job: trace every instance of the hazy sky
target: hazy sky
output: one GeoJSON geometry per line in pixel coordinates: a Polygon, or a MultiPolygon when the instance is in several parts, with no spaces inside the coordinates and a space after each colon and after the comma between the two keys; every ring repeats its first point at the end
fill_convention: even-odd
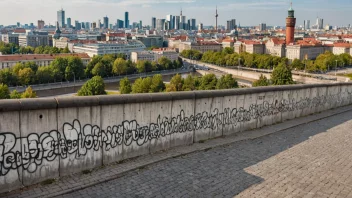
{"type": "MultiPolygon", "coordinates": [[[[16,24],[17,21],[23,24],[32,22],[36,24],[38,19],[43,19],[46,24],[54,24],[57,16],[57,10],[63,8],[66,12],[66,17],[72,17],[72,25],[76,19],[81,22],[102,20],[103,16],[108,16],[111,24],[115,24],[117,19],[124,19],[124,12],[129,10],[130,16],[130,23],[142,20],[144,25],[150,25],[152,16],[159,18],[164,18],[168,14],[179,15],[181,7],[183,10],[183,14],[189,18],[196,18],[198,23],[202,22],[205,25],[215,25],[215,7],[218,6],[219,20],[219,24],[225,25],[227,20],[234,18],[243,26],[250,25],[257,25],[262,22],[267,23],[267,25],[284,25],[290,0],[0,0],[0,24],[5,25],[16,24]]],[[[352,0],[293,0],[293,6],[297,20],[298,25],[302,24],[305,19],[311,20],[311,24],[315,24],[317,16],[324,18],[324,24],[337,25],[347,25],[352,22],[352,0]]]]}

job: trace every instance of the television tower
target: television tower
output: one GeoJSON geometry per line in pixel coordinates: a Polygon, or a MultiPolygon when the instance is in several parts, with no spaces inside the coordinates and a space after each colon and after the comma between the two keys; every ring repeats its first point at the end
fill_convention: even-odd
{"type": "Polygon", "coordinates": [[[215,28],[217,32],[218,26],[218,15],[219,17],[217,10],[217,5],[216,8],[216,16],[215,14],[216,20],[216,27],[215,28]]]}

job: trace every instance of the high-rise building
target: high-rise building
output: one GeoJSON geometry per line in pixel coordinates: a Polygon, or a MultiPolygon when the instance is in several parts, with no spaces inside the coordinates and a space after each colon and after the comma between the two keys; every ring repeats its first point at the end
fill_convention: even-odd
{"type": "Polygon", "coordinates": [[[139,24],[139,28],[142,29],[143,27],[142,20],[140,20],[139,24]]]}
{"type": "Polygon", "coordinates": [[[59,24],[59,27],[63,27],[61,28],[65,27],[65,12],[62,8],[61,10],[57,11],[57,20],[59,24]]]}
{"type": "Polygon", "coordinates": [[[19,21],[18,23],[17,21],[17,27],[20,27],[21,26],[19,21]]]}
{"type": "Polygon", "coordinates": [[[232,19],[228,21],[227,22],[227,28],[225,28],[229,31],[230,31],[236,28],[236,19],[232,19]]]}
{"type": "Polygon", "coordinates": [[[190,30],[196,30],[196,19],[191,19],[190,30]]]}
{"type": "Polygon", "coordinates": [[[152,17],[152,29],[156,29],[156,18],[154,17],[152,17]]]}
{"type": "Polygon", "coordinates": [[[93,29],[93,30],[97,28],[97,24],[98,23],[95,22],[91,23],[91,29],[93,29]]]}
{"type": "Polygon", "coordinates": [[[38,23],[37,28],[39,29],[43,29],[45,25],[45,22],[42,20],[38,20],[38,23]]]}
{"type": "Polygon", "coordinates": [[[106,17],[104,17],[103,21],[104,19],[104,29],[108,29],[109,27],[109,19],[106,15],[106,17]]]}
{"type": "Polygon", "coordinates": [[[117,19],[117,29],[125,28],[124,27],[124,21],[122,20],[117,19]]]}
{"type": "Polygon", "coordinates": [[[176,16],[175,19],[174,23],[175,27],[174,29],[178,30],[181,29],[180,26],[180,16],[176,16]]]}
{"type": "Polygon", "coordinates": [[[292,43],[294,43],[294,35],[296,22],[296,18],[294,16],[294,11],[292,7],[292,3],[291,2],[291,6],[288,11],[288,17],[286,19],[286,44],[288,45],[292,43]]]}
{"type": "Polygon", "coordinates": [[[30,23],[30,28],[34,28],[34,24],[32,23],[30,23]]]}
{"type": "Polygon", "coordinates": [[[316,24],[318,28],[319,29],[323,29],[324,28],[323,25],[323,19],[321,18],[317,18],[316,24]]]}
{"type": "Polygon", "coordinates": [[[72,26],[71,22],[71,18],[67,18],[67,28],[71,28],[72,26]]]}
{"type": "Polygon", "coordinates": [[[202,31],[203,29],[203,23],[200,23],[198,26],[198,31],[202,31]]]}
{"type": "Polygon", "coordinates": [[[101,20],[99,19],[96,26],[98,26],[96,28],[100,29],[101,27],[101,20]]]}
{"type": "Polygon", "coordinates": [[[85,29],[85,23],[83,22],[81,22],[81,28],[84,29],[85,29]]]}
{"type": "Polygon", "coordinates": [[[165,19],[157,19],[156,22],[156,30],[165,30],[165,25],[164,27],[165,21],[165,19]]]}
{"type": "Polygon", "coordinates": [[[181,19],[180,25],[180,29],[187,29],[186,16],[183,16],[179,19],[181,19]]]}
{"type": "Polygon", "coordinates": [[[129,13],[127,12],[125,12],[125,28],[128,29],[129,27],[129,13]]]}
{"type": "Polygon", "coordinates": [[[261,31],[265,31],[266,29],[266,23],[260,23],[259,26],[259,30],[261,31]]]}
{"type": "Polygon", "coordinates": [[[170,22],[169,23],[169,25],[168,29],[174,29],[174,25],[173,16],[171,15],[167,15],[166,17],[166,21],[170,22]]]}
{"type": "Polygon", "coordinates": [[[86,22],[85,25],[85,29],[90,29],[90,22],[86,22]]]}
{"type": "Polygon", "coordinates": [[[310,28],[310,20],[305,20],[304,23],[304,28],[305,30],[309,30],[310,28]]]}
{"type": "Polygon", "coordinates": [[[81,23],[79,21],[75,21],[75,29],[77,30],[81,30],[81,23]]]}

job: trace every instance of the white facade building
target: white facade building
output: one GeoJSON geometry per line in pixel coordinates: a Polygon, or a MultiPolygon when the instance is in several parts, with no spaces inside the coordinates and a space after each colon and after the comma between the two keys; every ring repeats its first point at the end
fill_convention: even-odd
{"type": "Polygon", "coordinates": [[[86,53],[91,57],[95,56],[95,55],[116,54],[124,54],[128,57],[130,56],[132,51],[133,52],[144,51],[146,47],[142,42],[135,40],[132,40],[128,41],[123,41],[103,42],[99,42],[91,44],[75,44],[73,48],[74,52],[79,53],[86,53]]]}
{"type": "Polygon", "coordinates": [[[152,51],[132,52],[131,55],[131,61],[133,62],[142,61],[140,60],[153,61],[158,61],[161,57],[165,57],[171,60],[172,61],[177,60],[179,56],[179,52],[178,54],[175,50],[161,49],[157,49],[152,51]]]}

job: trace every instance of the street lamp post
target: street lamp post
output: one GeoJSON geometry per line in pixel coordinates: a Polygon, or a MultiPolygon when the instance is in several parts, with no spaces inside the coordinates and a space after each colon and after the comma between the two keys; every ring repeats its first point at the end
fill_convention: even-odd
{"type": "Polygon", "coordinates": [[[239,75],[239,68],[241,64],[241,58],[237,59],[239,60],[238,70],[237,71],[237,75],[239,75]]]}

